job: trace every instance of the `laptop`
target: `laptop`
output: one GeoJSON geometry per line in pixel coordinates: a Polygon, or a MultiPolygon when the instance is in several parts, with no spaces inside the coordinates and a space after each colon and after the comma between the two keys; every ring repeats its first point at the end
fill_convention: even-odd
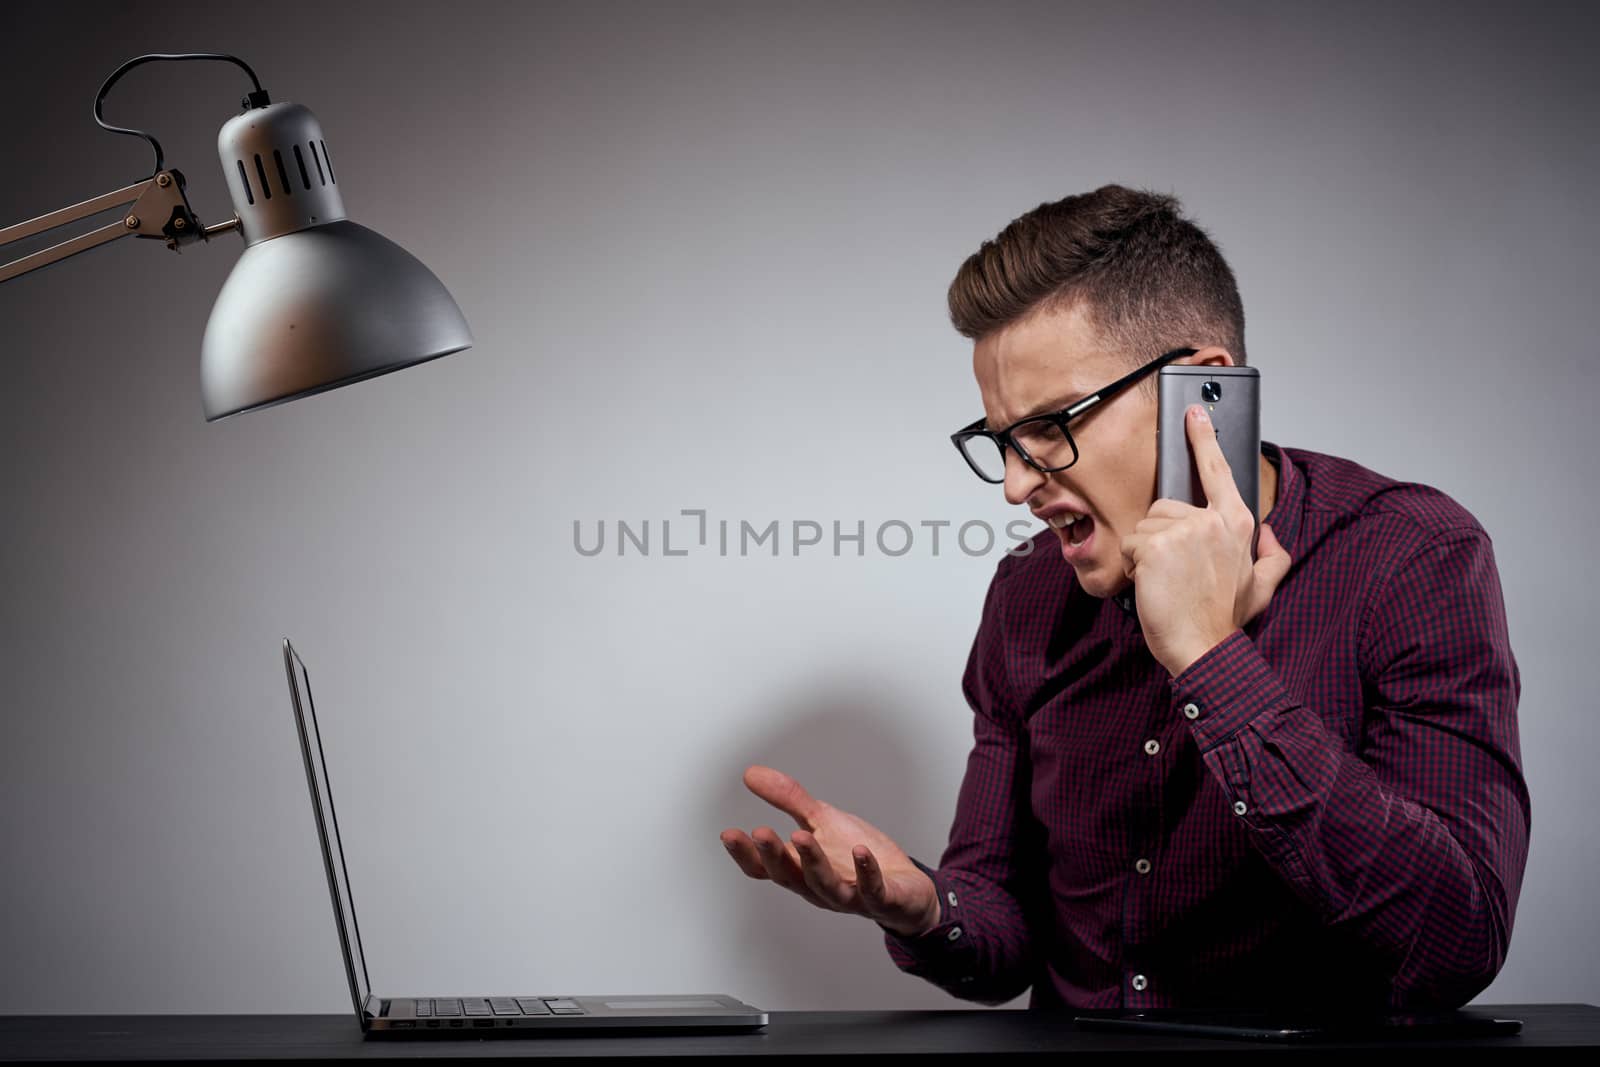
{"type": "Polygon", "coordinates": [[[1077,1012],[1073,1023],[1084,1029],[1197,1036],[1273,1042],[1376,1041],[1471,1038],[1515,1035],[1523,1028],[1521,1020],[1500,1018],[1471,1008],[1415,1013],[1389,1013],[1336,1015],[1313,1010],[1299,1011],[1176,1009],[1103,1009],[1077,1012]]]}
{"type": "Polygon", "coordinates": [[[367,1038],[472,1038],[629,1032],[682,1033],[749,1032],[768,1025],[768,1013],[724,994],[593,995],[545,994],[377,996],[371,990],[306,667],[289,640],[284,638],[283,657],[333,909],[357,1021],[367,1038]]]}

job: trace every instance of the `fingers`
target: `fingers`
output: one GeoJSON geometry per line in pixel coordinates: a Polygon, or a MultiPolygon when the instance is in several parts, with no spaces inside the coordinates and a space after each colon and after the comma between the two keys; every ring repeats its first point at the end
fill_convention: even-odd
{"type": "Polygon", "coordinates": [[[758,859],[767,878],[777,884],[796,893],[814,905],[827,910],[837,910],[822,898],[816,895],[807,882],[801,864],[799,853],[794,847],[781,839],[778,834],[769,827],[760,827],[751,835],[755,845],[758,859]]]}
{"type": "Polygon", "coordinates": [[[852,851],[858,890],[858,906],[856,912],[874,920],[884,927],[908,936],[921,933],[937,922],[943,911],[938,902],[937,887],[928,879],[933,895],[931,917],[924,907],[921,914],[910,914],[916,907],[903,899],[892,904],[889,900],[886,879],[876,856],[866,846],[859,845],[852,851]]]}
{"type": "Polygon", "coordinates": [[[856,883],[861,912],[874,919],[883,918],[887,913],[885,880],[877,859],[866,846],[858,845],[853,851],[852,859],[855,866],[856,883]]]}
{"type": "Polygon", "coordinates": [[[762,827],[748,837],[738,829],[725,830],[720,836],[725,848],[742,871],[751,878],[771,881],[795,893],[817,908],[862,915],[878,921],[900,919],[887,902],[886,880],[875,855],[865,845],[856,845],[852,852],[854,880],[843,878],[828,859],[813,835],[805,831],[796,831],[791,845],[786,845],[769,827],[762,827]]]}
{"type": "Polygon", "coordinates": [[[816,824],[814,817],[821,805],[792,777],[780,771],[765,766],[755,765],[747,769],[744,775],[744,783],[755,794],[794,818],[798,825],[808,830],[814,829],[816,824]]]}
{"type": "Polygon", "coordinates": [[[1120,550],[1122,561],[1122,567],[1126,577],[1133,578],[1137,569],[1138,555],[1143,549],[1147,535],[1136,533],[1124,535],[1121,539],[1120,550]]]}
{"type": "Polygon", "coordinates": [[[1209,507],[1213,509],[1236,511],[1243,506],[1243,501],[1217,438],[1217,431],[1204,406],[1199,404],[1190,406],[1186,413],[1187,431],[1209,507]]]}
{"type": "Polygon", "coordinates": [[[1162,516],[1148,516],[1139,521],[1135,528],[1136,532],[1142,534],[1153,534],[1184,521],[1182,518],[1162,516]]]}
{"type": "Polygon", "coordinates": [[[790,836],[800,858],[803,878],[813,895],[824,901],[835,910],[852,912],[857,911],[857,890],[853,883],[843,881],[814,837],[807,831],[797,831],[790,836]]]}
{"type": "Polygon", "coordinates": [[[754,879],[767,880],[769,876],[761,859],[755,842],[740,830],[734,829],[722,832],[721,839],[730,856],[743,873],[754,879]]]}
{"type": "Polygon", "coordinates": [[[1163,497],[1155,499],[1147,512],[1147,519],[1163,518],[1180,519],[1197,510],[1204,510],[1186,502],[1163,497]]]}

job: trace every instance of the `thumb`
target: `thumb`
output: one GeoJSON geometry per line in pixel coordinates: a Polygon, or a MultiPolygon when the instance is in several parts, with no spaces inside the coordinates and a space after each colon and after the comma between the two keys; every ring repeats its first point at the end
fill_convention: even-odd
{"type": "Polygon", "coordinates": [[[1269,524],[1261,523],[1257,547],[1257,559],[1249,573],[1248,587],[1246,591],[1242,616],[1239,622],[1241,626],[1253,620],[1265,611],[1278,587],[1290,568],[1292,559],[1277,539],[1269,524]]]}
{"type": "Polygon", "coordinates": [[[743,776],[745,785],[759,797],[793,817],[799,826],[809,831],[815,830],[815,816],[821,806],[794,778],[773,768],[757,765],[748,768],[743,776]]]}
{"type": "Polygon", "coordinates": [[[1278,540],[1270,524],[1261,523],[1258,544],[1258,557],[1253,569],[1257,587],[1268,599],[1286,575],[1292,563],[1292,559],[1287,551],[1278,540]]]}

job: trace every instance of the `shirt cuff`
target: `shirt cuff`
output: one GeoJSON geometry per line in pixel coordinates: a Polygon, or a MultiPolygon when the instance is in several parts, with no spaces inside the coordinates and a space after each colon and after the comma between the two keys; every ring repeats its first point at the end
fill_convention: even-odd
{"type": "Polygon", "coordinates": [[[1239,730],[1263,714],[1285,710],[1295,705],[1273,668],[1263,658],[1253,641],[1241,628],[1207,651],[1171,681],[1173,706],[1190,726],[1191,734],[1202,754],[1233,737],[1239,730]]]}
{"type": "Polygon", "coordinates": [[[903,967],[938,964],[941,971],[946,968],[963,969],[971,956],[970,939],[966,934],[960,891],[946,875],[910,856],[913,863],[933,881],[939,898],[940,914],[936,925],[919,936],[906,937],[882,926],[888,951],[897,964],[903,967]]]}

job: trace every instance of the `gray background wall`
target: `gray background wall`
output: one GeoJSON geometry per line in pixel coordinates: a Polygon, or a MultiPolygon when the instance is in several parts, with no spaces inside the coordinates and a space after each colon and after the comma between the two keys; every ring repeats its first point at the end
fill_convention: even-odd
{"type": "MultiPolygon", "coordinates": [[[[962,467],[944,437],[980,411],[968,344],[947,327],[943,292],[960,260],[1022,210],[1112,180],[1177,192],[1234,263],[1247,307],[1249,354],[1265,378],[1264,436],[1437,486],[1467,505],[1493,535],[1524,687],[1520,727],[1536,825],[1510,960],[1481,1001],[1600,1001],[1594,704],[1586,678],[1596,621],[1593,371],[1596,255],[1594,8],[1498,4],[1119,4],[329,4],[7,5],[0,41],[0,224],[25,219],[147,175],[148,149],[92,125],[92,94],[120,61],[148,50],[241,53],[277,99],[305,103],[321,118],[351,217],[403,243],[452,287],[477,336],[467,354],[216,426],[200,417],[197,351],[212,298],[238,255],[236,236],[178,255],[128,240],[0,287],[0,675],[5,679],[0,767],[0,1011],[340,1011],[346,1002],[277,647],[290,634],[313,669],[373,974],[383,990],[730,991],[773,1009],[968,1006],[894,969],[867,920],[820,912],[735,872],[716,839],[724,826],[791,825],[741,787],[743,766],[768,762],[935,862],[944,843],[971,731],[958,680],[998,554],[932,553],[923,522],[1018,517],[962,467]],[[783,556],[661,555],[660,523],[685,509],[784,528],[783,556]],[[652,519],[651,554],[579,556],[572,530],[652,519]],[[870,532],[896,518],[922,534],[903,557],[879,552],[870,532]],[[832,555],[831,522],[867,525],[866,555],[832,555]],[[793,521],[821,522],[831,542],[791,555],[793,521]]],[[[229,214],[213,140],[247,85],[229,65],[170,64],[136,70],[110,96],[107,119],[156,131],[208,222],[229,214]]]]}

